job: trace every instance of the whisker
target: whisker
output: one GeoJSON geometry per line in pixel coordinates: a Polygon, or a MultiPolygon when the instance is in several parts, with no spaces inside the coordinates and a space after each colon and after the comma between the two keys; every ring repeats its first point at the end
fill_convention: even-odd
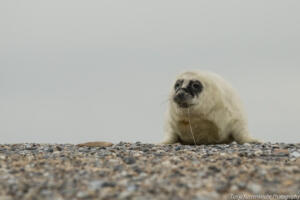
{"type": "Polygon", "coordinates": [[[195,145],[197,145],[196,142],[196,140],[195,140],[193,131],[190,118],[190,108],[188,108],[188,117],[190,129],[190,131],[192,135],[194,142],[195,145]]]}

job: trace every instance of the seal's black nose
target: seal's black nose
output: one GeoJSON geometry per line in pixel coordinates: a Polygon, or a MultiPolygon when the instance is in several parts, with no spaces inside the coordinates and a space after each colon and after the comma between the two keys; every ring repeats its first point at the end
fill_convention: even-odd
{"type": "Polygon", "coordinates": [[[183,91],[180,91],[175,95],[174,100],[176,103],[182,103],[186,101],[187,97],[187,93],[183,91]]]}

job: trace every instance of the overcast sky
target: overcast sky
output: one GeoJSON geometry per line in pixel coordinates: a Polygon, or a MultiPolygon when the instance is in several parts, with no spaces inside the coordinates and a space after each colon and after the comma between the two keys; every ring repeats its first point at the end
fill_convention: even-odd
{"type": "Polygon", "coordinates": [[[142,0],[122,1],[103,0],[99,1],[55,0],[42,1],[1,0],[0,5],[0,143],[34,142],[53,143],[76,143],[90,141],[160,142],[163,137],[163,119],[167,105],[166,101],[171,84],[176,74],[186,69],[200,69],[213,71],[221,75],[231,82],[240,94],[248,114],[250,131],[254,137],[273,142],[300,142],[300,11],[300,1],[296,0],[206,1],[142,0]]]}

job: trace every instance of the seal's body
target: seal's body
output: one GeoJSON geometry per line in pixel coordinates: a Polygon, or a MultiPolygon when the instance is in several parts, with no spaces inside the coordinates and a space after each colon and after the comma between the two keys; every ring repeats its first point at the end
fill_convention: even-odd
{"type": "Polygon", "coordinates": [[[171,144],[179,142],[183,144],[211,144],[228,143],[235,141],[240,144],[247,143],[255,143],[259,142],[258,140],[251,138],[248,132],[247,120],[243,110],[241,102],[234,89],[221,77],[211,72],[195,71],[187,71],[178,76],[170,94],[170,100],[165,127],[166,137],[163,143],[166,144],[171,144]]]}

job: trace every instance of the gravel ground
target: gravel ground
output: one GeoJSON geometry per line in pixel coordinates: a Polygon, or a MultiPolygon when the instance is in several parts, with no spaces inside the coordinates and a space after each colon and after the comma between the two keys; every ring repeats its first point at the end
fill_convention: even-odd
{"type": "Polygon", "coordinates": [[[287,195],[279,197],[294,199],[290,195],[300,195],[300,144],[271,143],[261,144],[251,144],[239,145],[235,143],[228,145],[209,145],[193,146],[176,144],[172,145],[160,145],[136,143],[126,143],[122,142],[109,147],[80,147],[70,144],[24,144],[0,145],[0,200],[21,199],[147,199],[172,199],[176,200],[185,199],[244,199],[251,196],[246,195],[256,195],[256,199],[266,199],[266,196],[257,196],[262,194],[269,195],[268,199],[279,199],[276,194],[287,195]]]}

